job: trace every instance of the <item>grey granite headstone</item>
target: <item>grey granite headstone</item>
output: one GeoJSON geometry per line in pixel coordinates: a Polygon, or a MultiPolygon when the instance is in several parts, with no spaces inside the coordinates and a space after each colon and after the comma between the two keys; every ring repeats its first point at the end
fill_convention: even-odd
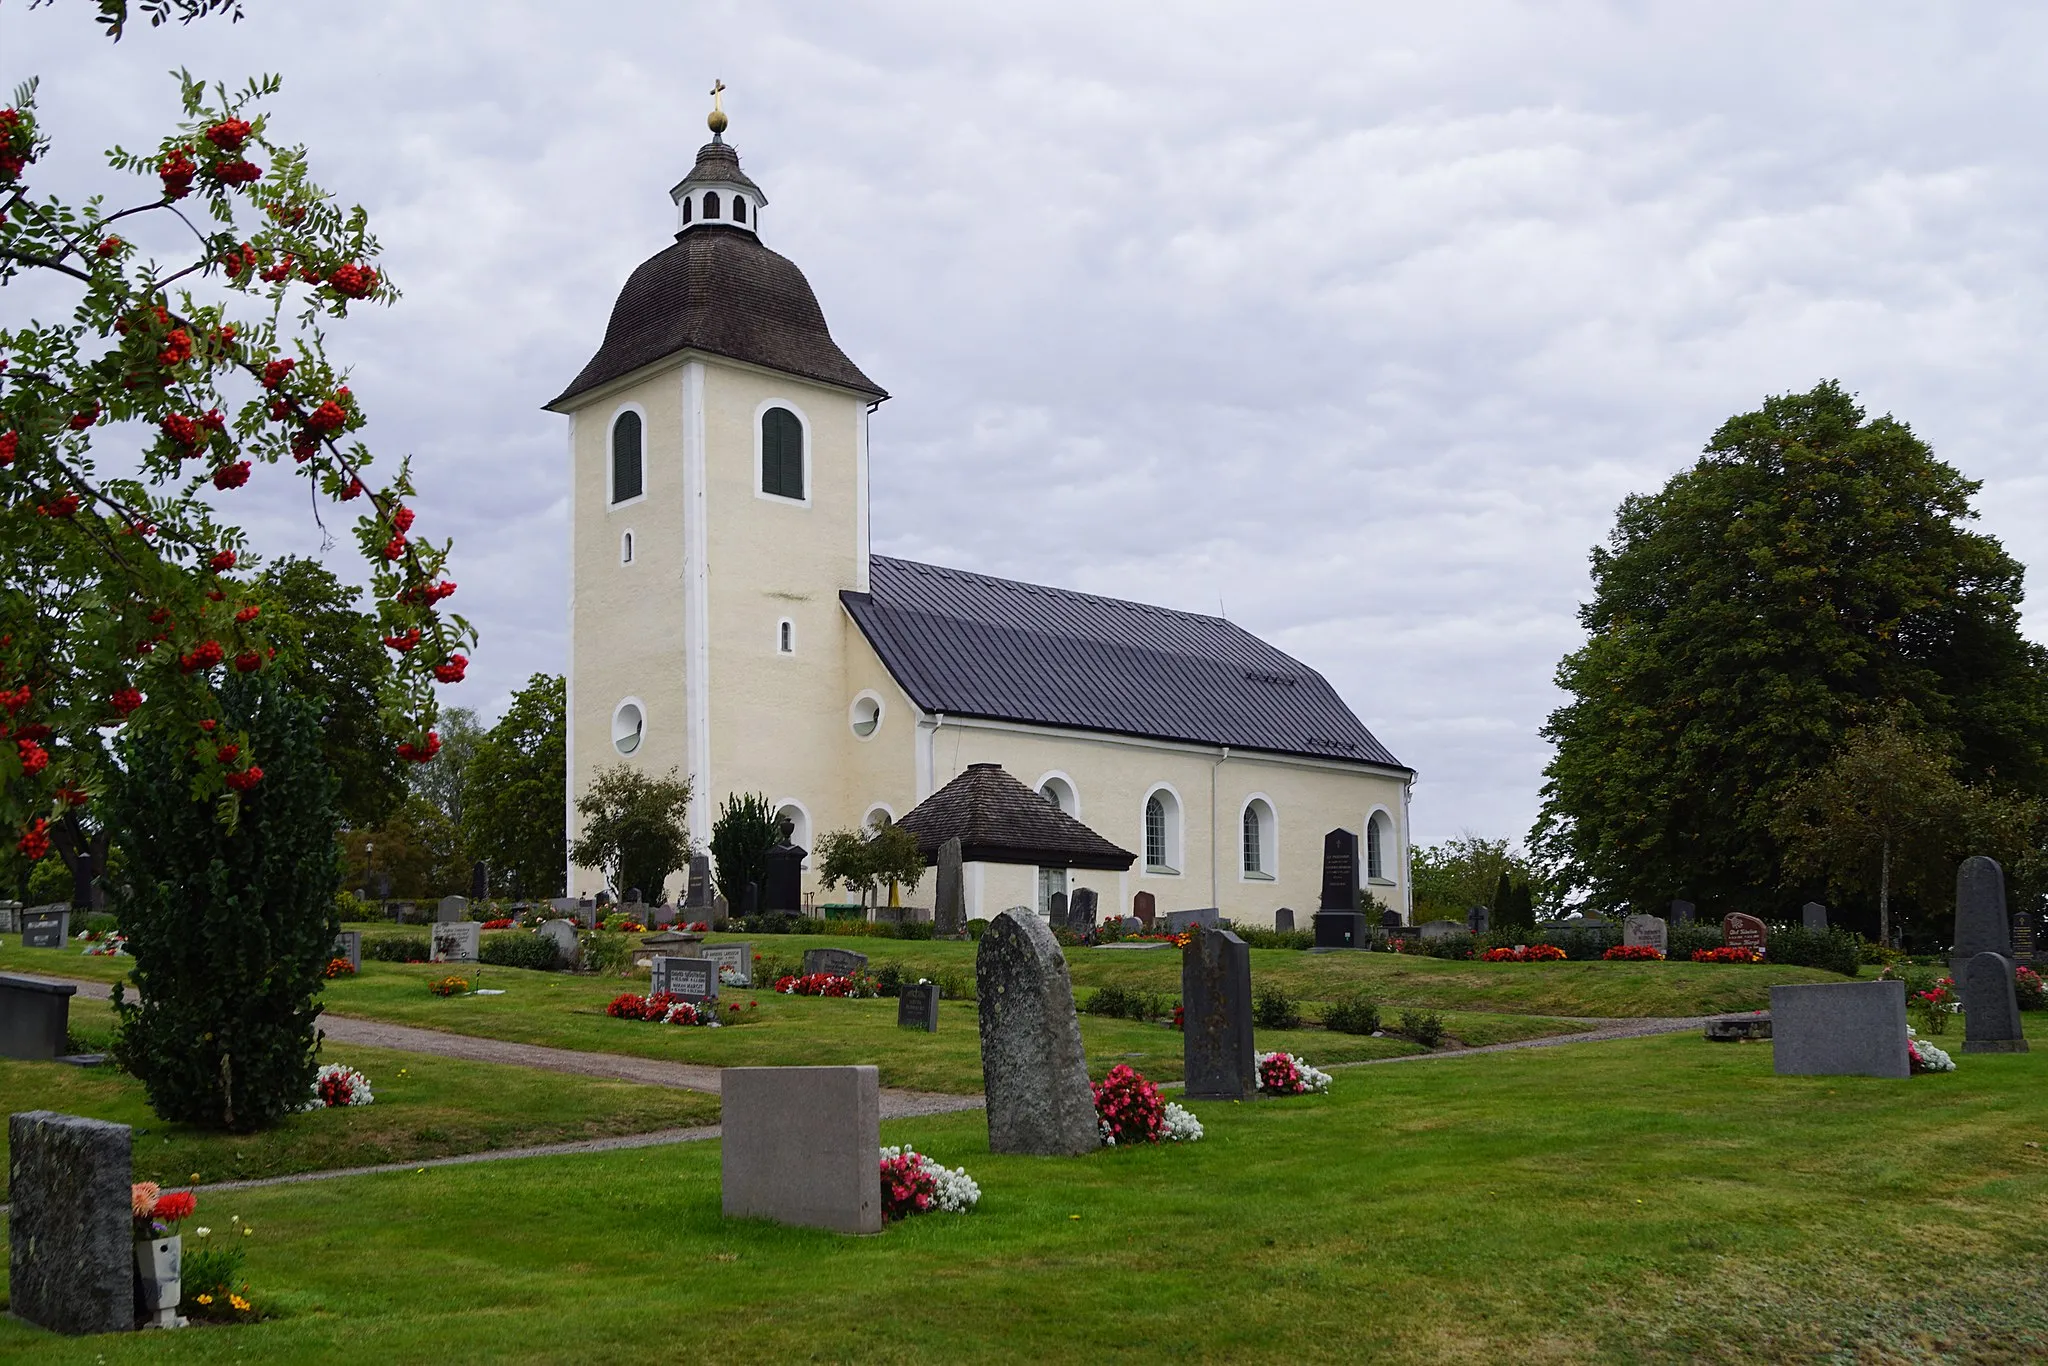
{"type": "Polygon", "coordinates": [[[1098,904],[1098,895],[1093,889],[1079,888],[1072,893],[1068,904],[1066,923],[1068,928],[1076,933],[1089,934],[1097,928],[1098,904]]]}
{"type": "Polygon", "coordinates": [[[45,1061],[68,1055],[68,1009],[77,985],[10,975],[0,975],[0,1057],[45,1061]]]}
{"type": "Polygon", "coordinates": [[[715,930],[724,927],[731,918],[730,904],[724,895],[720,894],[713,897],[709,922],[715,930]]]}
{"type": "Polygon", "coordinates": [[[691,911],[708,911],[711,903],[711,860],[707,854],[696,854],[691,857],[689,865],[687,887],[684,906],[691,911]]]}
{"type": "Polygon", "coordinates": [[[68,905],[51,905],[28,908],[22,912],[22,948],[62,948],[67,945],[69,934],[70,910],[68,905]]]}
{"type": "Polygon", "coordinates": [[[133,1228],[130,1197],[132,1142],[130,1127],[46,1111],[27,1111],[9,1116],[10,1310],[21,1319],[57,1333],[80,1334],[129,1331],[135,1327],[133,1228]]]}
{"type": "Polygon", "coordinates": [[[574,968],[580,963],[580,938],[573,920],[553,919],[544,922],[536,932],[553,944],[556,952],[557,967],[574,968]]]}
{"type": "Polygon", "coordinates": [[[1049,925],[1056,929],[1066,928],[1068,905],[1068,898],[1066,892],[1055,892],[1047,900],[1047,916],[1049,925]]]}
{"type": "Polygon", "coordinates": [[[1669,922],[1674,925],[1688,925],[1694,922],[1696,908],[1693,902],[1681,899],[1674,899],[1670,904],[1669,922]]]}
{"type": "Polygon", "coordinates": [[[1211,907],[1169,912],[1166,917],[1167,923],[1166,928],[1169,933],[1178,934],[1195,927],[1218,928],[1221,913],[1218,908],[1211,907]]]}
{"type": "Polygon", "coordinates": [[[1483,935],[1490,932],[1491,911],[1489,906],[1477,905],[1468,910],[1465,922],[1467,932],[1475,936],[1483,935]]]}
{"type": "Polygon", "coordinates": [[[1827,909],[1824,904],[1810,901],[1802,906],[1802,926],[1809,931],[1826,931],[1829,925],[1827,909]]]}
{"type": "Polygon", "coordinates": [[[1122,917],[1120,924],[1121,932],[1125,934],[1138,934],[1145,928],[1144,923],[1135,916],[1122,917]]]}
{"type": "Polygon", "coordinates": [[[1183,954],[1184,1055],[1185,1095],[1197,1099],[1243,1100],[1257,1095],[1257,1078],[1253,1047],[1251,981],[1248,946],[1233,932],[1202,927],[1183,954]]]}
{"type": "Polygon", "coordinates": [[[2002,868],[1994,859],[1979,855],[1964,860],[1957,870],[1954,938],[1950,959],[1951,976],[1962,983],[1969,961],[1978,954],[1988,952],[2010,957],[2012,951],[2009,935],[2010,927],[2002,868]]]}
{"type": "Polygon", "coordinates": [[[431,930],[431,945],[430,962],[474,962],[478,960],[481,928],[477,922],[436,923],[431,930]]]}
{"type": "Polygon", "coordinates": [[[1895,980],[1773,986],[1770,999],[1774,1069],[1779,1075],[1863,1075],[1892,1078],[1909,1077],[1905,983],[1895,980]]]}
{"type": "Polygon", "coordinates": [[[938,1005],[941,990],[935,983],[905,983],[899,987],[898,1026],[936,1033],[938,1026],[938,1005]]]}
{"type": "Polygon", "coordinates": [[[460,896],[448,896],[441,899],[436,908],[435,923],[449,923],[462,921],[468,914],[468,900],[460,896]]]}
{"type": "Polygon", "coordinates": [[[1337,827],[1325,835],[1320,909],[1324,911],[1359,911],[1358,835],[1346,829],[1337,827]]]}
{"type": "Polygon", "coordinates": [[[19,925],[19,914],[22,908],[21,903],[9,900],[0,900],[0,933],[18,934],[20,930],[19,925]]]}
{"type": "Polygon", "coordinates": [[[1624,918],[1622,943],[1626,947],[1650,947],[1662,952],[1668,951],[1668,926],[1665,920],[1653,915],[1635,914],[1624,918]]]}
{"type": "Polygon", "coordinates": [[[345,958],[353,969],[359,972],[361,968],[361,944],[362,936],[360,931],[344,930],[338,933],[331,951],[331,957],[345,958]]]}
{"type": "Polygon", "coordinates": [[[716,999],[718,992],[717,967],[707,959],[657,955],[651,959],[650,995],[668,994],[692,1003],[716,999]]]}
{"type": "Polygon", "coordinates": [[[1982,952],[1970,957],[1961,980],[1961,1000],[1965,1017],[1965,1041],[1962,1050],[1967,1053],[2029,1052],[2017,1004],[2015,985],[2016,963],[1998,953],[1982,952]]]}
{"type": "Polygon", "coordinates": [[[1026,1155],[1081,1155],[1100,1147],[1098,1125],[1066,961],[1049,927],[1035,915],[1011,910],[996,915],[978,944],[976,959],[980,1036],[990,1151],[1026,1155]]]}
{"type": "Polygon", "coordinates": [[[1420,927],[1421,937],[1426,941],[1446,938],[1467,932],[1467,926],[1459,921],[1440,919],[1422,923],[1420,927]]]}
{"type": "Polygon", "coordinates": [[[841,948],[819,948],[806,950],[801,958],[804,976],[821,973],[836,976],[848,976],[866,969],[868,962],[867,955],[841,948]]]}
{"type": "Polygon", "coordinates": [[[1295,914],[1291,907],[1281,907],[1275,911],[1275,931],[1279,933],[1295,933],[1295,914]]]}
{"type": "Polygon", "coordinates": [[[713,963],[715,969],[720,972],[722,981],[726,980],[723,970],[731,968],[730,985],[751,988],[753,984],[753,951],[751,942],[704,945],[699,951],[703,958],[713,963]]]}
{"type": "Polygon", "coordinates": [[[965,932],[964,883],[960,840],[955,836],[943,842],[938,849],[934,916],[935,938],[956,939],[965,932]]]}
{"type": "Polygon", "coordinates": [[[729,1218],[756,1218],[847,1233],[876,1233],[883,1227],[879,1173],[879,1086],[876,1066],[843,1067],[727,1067],[721,1072],[721,1164],[722,1214],[729,1218]]]}

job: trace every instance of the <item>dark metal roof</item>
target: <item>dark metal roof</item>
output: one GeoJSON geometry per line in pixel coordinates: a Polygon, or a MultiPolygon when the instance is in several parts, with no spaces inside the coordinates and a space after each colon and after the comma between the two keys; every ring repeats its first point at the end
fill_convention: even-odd
{"type": "Polygon", "coordinates": [[[1136,858],[1061,810],[994,763],[975,763],[922,802],[896,824],[915,835],[926,862],[936,862],[939,846],[950,837],[962,840],[962,860],[1120,871],[1127,870],[1136,858]]]}
{"type": "Polygon", "coordinates": [[[841,600],[898,684],[927,711],[1403,768],[1319,674],[1224,619],[874,556],[868,593],[842,592],[841,600]]]}
{"type": "Polygon", "coordinates": [[[672,197],[680,195],[685,187],[701,183],[715,183],[736,184],[754,194],[761,204],[767,204],[766,198],[757,185],[741,171],[736,149],[716,138],[701,148],[691,172],[671,191],[672,197]]]}
{"type": "Polygon", "coordinates": [[[628,279],[614,307],[602,346],[579,374],[547,407],[557,409],[576,396],[683,350],[693,349],[748,362],[882,399],[888,395],[863,374],[833,341],[813,291],[795,263],[763,246],[754,233],[734,227],[701,226],[679,234],[677,242],[639,266],[628,279]]]}

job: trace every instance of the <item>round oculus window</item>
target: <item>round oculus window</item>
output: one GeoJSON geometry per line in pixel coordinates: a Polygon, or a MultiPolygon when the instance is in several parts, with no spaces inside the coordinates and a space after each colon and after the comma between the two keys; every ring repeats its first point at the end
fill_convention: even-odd
{"type": "Polygon", "coordinates": [[[872,696],[863,696],[856,699],[850,713],[851,728],[856,736],[863,738],[871,737],[877,730],[881,720],[882,710],[880,701],[872,696]]]}
{"type": "Polygon", "coordinates": [[[612,740],[615,748],[621,755],[630,755],[640,747],[644,731],[644,717],[639,705],[632,703],[625,703],[615,713],[612,729],[612,740]]]}

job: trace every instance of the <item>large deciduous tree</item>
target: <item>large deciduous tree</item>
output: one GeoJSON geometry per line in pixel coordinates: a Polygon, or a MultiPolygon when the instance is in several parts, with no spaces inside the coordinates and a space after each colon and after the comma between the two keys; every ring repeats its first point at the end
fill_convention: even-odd
{"type": "Polygon", "coordinates": [[[461,822],[465,840],[474,857],[484,860],[500,883],[508,881],[524,896],[550,896],[564,892],[566,873],[566,686],[561,675],[534,674],[514,697],[504,716],[478,742],[464,770],[461,822]]]}
{"type": "Polygon", "coordinates": [[[649,899],[657,898],[670,874],[686,868],[694,851],[686,820],[692,785],[675,771],[658,778],[623,763],[597,771],[587,791],[577,799],[576,810],[583,823],[583,832],[570,849],[571,857],[580,866],[602,870],[617,896],[638,888],[649,899]]]}
{"type": "Polygon", "coordinates": [[[1556,747],[1532,844],[1566,882],[1597,908],[1662,900],[1683,892],[1732,909],[1779,912],[1804,893],[1800,872],[1787,867],[1780,817],[1788,789],[1829,762],[1849,730],[1895,710],[1958,759],[1960,777],[2027,794],[2048,788],[2048,654],[2019,634],[2022,569],[1992,537],[1967,529],[1977,485],[1937,458],[1903,421],[1870,418],[1835,382],[1777,398],[1722,425],[1699,461],[1656,493],[1626,499],[1608,544],[1593,551],[1594,598],[1580,610],[1589,640],[1560,664],[1556,679],[1570,697],[1543,728],[1556,747]]]}

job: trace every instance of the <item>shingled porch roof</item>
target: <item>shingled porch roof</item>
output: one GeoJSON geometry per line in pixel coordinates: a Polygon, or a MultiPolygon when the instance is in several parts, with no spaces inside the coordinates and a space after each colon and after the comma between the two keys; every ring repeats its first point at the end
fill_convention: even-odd
{"type": "Polygon", "coordinates": [[[916,836],[921,854],[929,862],[935,862],[940,844],[955,836],[961,840],[963,861],[1122,871],[1135,862],[1135,854],[1116,846],[993,763],[975,763],[923,801],[896,824],[916,836]]]}

